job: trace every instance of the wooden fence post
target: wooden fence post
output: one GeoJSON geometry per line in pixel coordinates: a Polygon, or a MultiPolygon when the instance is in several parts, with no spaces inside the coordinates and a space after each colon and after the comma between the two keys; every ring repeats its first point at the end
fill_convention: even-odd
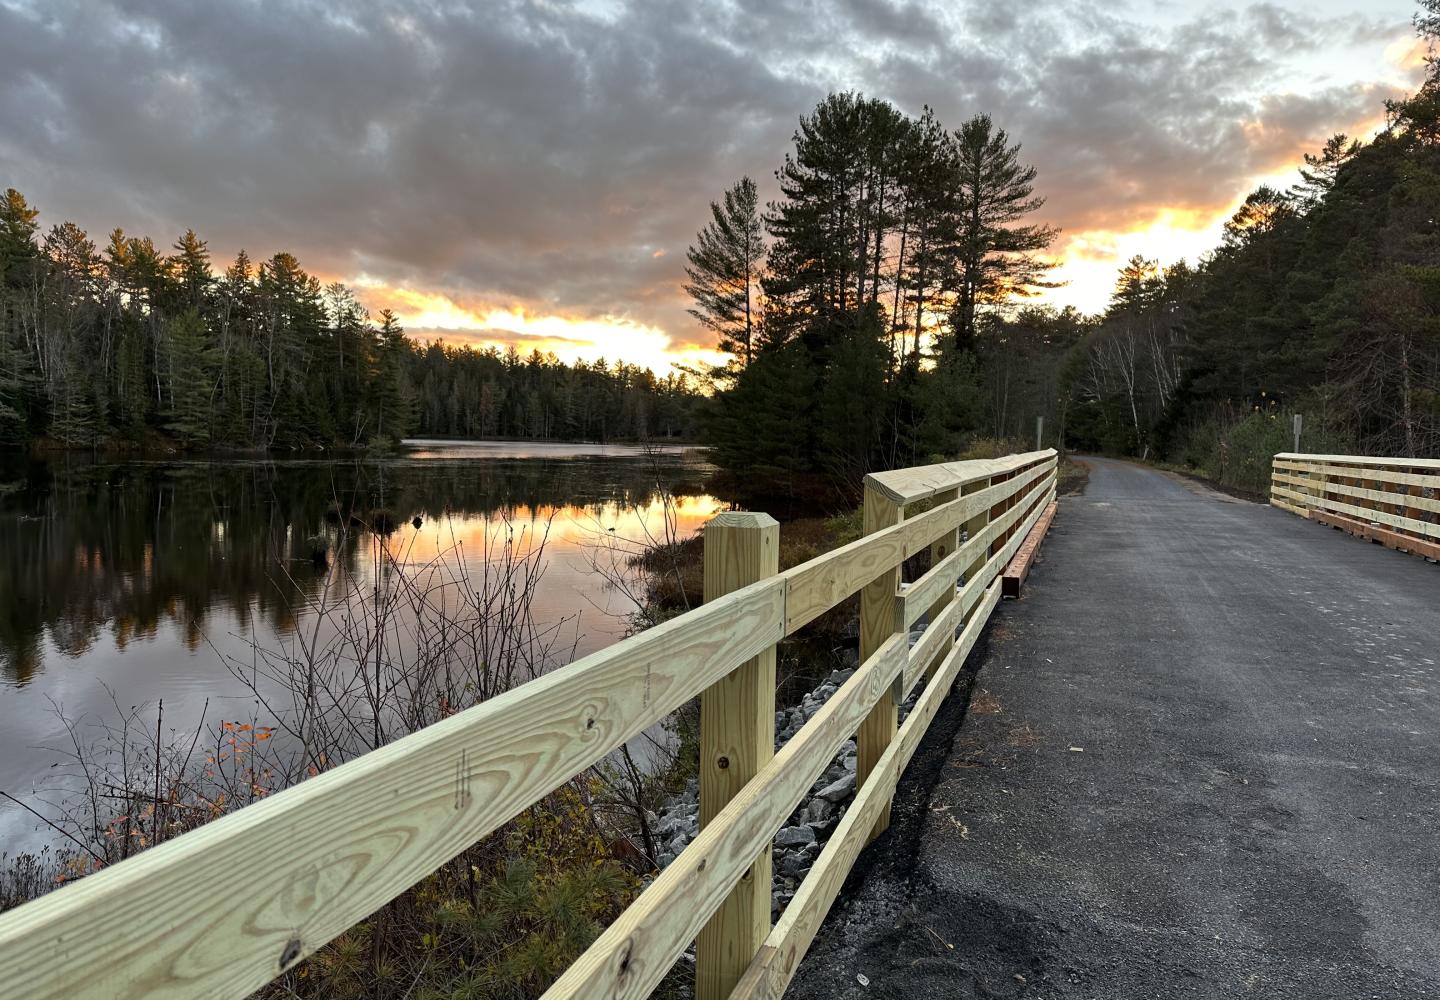
{"type": "MultiPolygon", "coordinates": [[[[881,574],[862,589],[861,598],[859,659],[862,664],[883,645],[897,629],[897,593],[902,569],[898,566],[881,574]]],[[[856,788],[862,787],[892,740],[898,728],[898,708],[892,687],[884,693],[862,724],[857,735],[857,761],[856,788]]],[[[862,518],[863,534],[867,535],[902,522],[904,510],[887,496],[867,486],[864,495],[862,518]]],[[[887,829],[890,821],[890,805],[887,801],[868,837],[872,840],[887,829]]]]}
{"type": "MultiPolygon", "coordinates": [[[[944,558],[954,553],[960,544],[960,528],[957,527],[943,535],[930,546],[930,566],[935,566],[944,558]]],[[[927,616],[928,622],[927,628],[933,627],[938,617],[955,597],[955,588],[953,584],[946,589],[928,610],[927,616]]],[[[957,499],[960,495],[960,489],[950,489],[937,494],[934,498],[935,506],[957,499]]],[[[937,657],[933,663],[927,665],[924,677],[927,683],[944,657],[937,657]]],[[[947,652],[950,648],[948,643],[942,649],[947,652]]],[[[954,576],[958,577],[958,571],[954,576]]]]}
{"type": "MultiPolygon", "coordinates": [[[[963,524],[966,540],[975,538],[988,526],[991,510],[987,508],[979,512],[963,524]]],[[[964,569],[964,577],[967,583],[983,569],[989,557],[988,548],[977,553],[973,562],[964,569]]],[[[978,480],[963,487],[961,495],[967,495],[987,489],[994,480],[988,478],[978,480]]]]}
{"type": "MultiPolygon", "coordinates": [[[[1013,494],[1003,498],[990,508],[988,520],[996,520],[1001,518],[1011,507],[1014,501],[1013,494]]],[[[1015,526],[1001,532],[993,539],[988,555],[1001,550],[1013,531],[1015,526]]],[[[1014,477],[1015,473],[1011,472],[991,477],[990,481],[991,485],[1007,481],[1014,477]]]]}
{"type": "MultiPolygon", "coordinates": [[[[704,691],[701,697],[700,760],[700,825],[705,827],[774,755],[775,734],[776,647],[771,646],[704,691]]],[[[729,994],[767,937],[771,926],[772,860],[769,846],[758,857],[703,928],[697,940],[696,1000],[724,1000],[729,994]]],[[[704,530],[704,599],[705,603],[778,572],[779,525],[765,513],[723,512],[708,522],[704,530]]]]}

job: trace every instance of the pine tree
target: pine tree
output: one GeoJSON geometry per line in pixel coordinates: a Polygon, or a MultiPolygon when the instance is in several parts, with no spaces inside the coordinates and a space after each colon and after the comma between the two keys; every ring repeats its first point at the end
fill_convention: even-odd
{"type": "Polygon", "coordinates": [[[210,404],[215,383],[213,371],[215,351],[209,340],[205,326],[198,312],[193,307],[167,322],[164,331],[165,355],[167,364],[168,398],[165,410],[165,428],[187,445],[207,444],[210,439],[210,404]]]}
{"type": "Polygon", "coordinates": [[[1109,307],[1112,312],[1133,308],[1143,308],[1154,303],[1163,291],[1164,286],[1158,261],[1148,259],[1138,254],[1133,256],[1121,267],[1109,307]]]}
{"type": "Polygon", "coordinates": [[[21,193],[10,187],[0,199],[0,271],[7,281],[19,279],[21,268],[37,259],[38,210],[31,207],[21,193]]]}
{"type": "Polygon", "coordinates": [[[777,173],[783,198],[770,206],[765,222],[773,239],[764,287],[767,298],[766,338],[778,342],[803,335],[813,355],[822,361],[828,344],[840,331],[854,324],[861,301],[859,295],[870,269],[864,200],[869,169],[864,161],[867,125],[876,118],[888,118],[877,103],[850,92],[827,96],[809,116],[802,116],[794,138],[795,148],[777,173]]]}
{"type": "Polygon", "coordinates": [[[1343,132],[1333,136],[1327,141],[1320,154],[1304,154],[1304,166],[1299,170],[1302,181],[1291,188],[1291,195],[1304,211],[1319,204],[1334,186],[1341,168],[1360,151],[1362,145],[1356,140],[1350,140],[1343,132]]]}
{"type": "Polygon", "coordinates": [[[378,334],[379,358],[375,377],[377,382],[376,403],[376,435],[398,440],[410,432],[416,422],[417,408],[408,370],[412,349],[397,319],[389,309],[380,312],[381,324],[378,334]]]}
{"type": "Polygon", "coordinates": [[[373,437],[399,438],[418,427],[429,433],[548,436],[610,433],[648,438],[660,426],[679,436],[693,437],[698,394],[659,383],[649,372],[631,366],[563,365],[552,355],[518,356],[435,345],[423,351],[409,343],[396,316],[385,313],[377,330],[353,291],[338,283],[323,289],[291,254],[277,253],[257,268],[243,249],[219,278],[212,273],[209,247],[189,229],[174,243],[175,255],[162,256],[151,239],[112,229],[101,253],[74,223],[55,225],[40,243],[36,211],[13,188],[0,197],[0,443],[22,444],[39,433],[58,443],[88,448],[118,438],[133,443],[160,429],[184,447],[358,445],[373,437]]]}
{"type": "Polygon", "coordinates": [[[1034,195],[1035,167],[1020,164],[1020,144],[1010,144],[1007,132],[994,126],[990,116],[982,114],[972,118],[956,131],[956,177],[960,208],[956,274],[958,296],[951,323],[957,343],[963,350],[973,343],[977,330],[977,317],[982,307],[1036,294],[1039,290],[1056,286],[1044,277],[1054,264],[1037,256],[1050,247],[1059,231],[1046,225],[1017,225],[1019,221],[1042,207],[1044,198],[1034,195]]]}
{"type": "Polygon", "coordinates": [[[208,244],[198,238],[192,229],[188,229],[173,245],[178,254],[171,262],[184,307],[197,310],[203,309],[213,280],[211,271],[208,244]]]}
{"type": "Polygon", "coordinates": [[[891,312],[891,329],[900,340],[895,353],[903,352],[905,331],[911,334],[910,356],[919,358],[922,337],[935,313],[943,309],[954,283],[953,278],[959,225],[954,142],[929,107],[906,136],[903,148],[901,231],[897,252],[895,289],[891,312]]]}
{"type": "Polygon", "coordinates": [[[717,335],[719,349],[734,356],[743,364],[749,365],[760,318],[759,281],[765,248],[758,208],[758,194],[755,182],[747,175],[724,194],[723,204],[711,202],[712,219],[697,235],[695,243],[687,251],[686,273],[689,281],[684,288],[696,304],[688,312],[717,335]]]}
{"type": "Polygon", "coordinates": [[[30,400],[37,394],[38,384],[31,353],[25,347],[21,324],[23,304],[22,289],[33,275],[39,260],[39,249],[36,243],[38,211],[30,207],[24,196],[13,188],[6,190],[0,200],[0,441],[17,444],[28,435],[30,400]]]}

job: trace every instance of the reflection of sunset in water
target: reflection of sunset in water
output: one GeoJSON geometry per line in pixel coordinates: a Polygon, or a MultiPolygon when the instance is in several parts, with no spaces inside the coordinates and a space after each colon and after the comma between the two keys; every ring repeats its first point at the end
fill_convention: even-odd
{"type": "MultiPolygon", "coordinates": [[[[595,566],[628,573],[627,557],[648,541],[688,537],[723,506],[703,491],[708,468],[690,451],[513,442],[419,442],[417,448],[392,459],[145,463],[60,460],[0,467],[0,547],[9,555],[0,568],[0,788],[26,798],[67,738],[52,706],[93,723],[116,714],[107,686],[124,707],[164,704],[164,728],[192,732],[205,709],[209,719],[246,717],[260,709],[224,664],[251,656],[251,644],[271,651],[314,640],[315,604],[352,583],[367,591],[378,581],[452,572],[459,564],[476,586],[507,533],[522,555],[544,541],[531,610],[536,626],[560,626],[556,656],[583,655],[621,638],[636,607],[626,588],[613,586],[595,566]],[[397,527],[382,541],[359,524],[381,512],[397,527]],[[379,558],[382,543],[397,562],[379,558]]],[[[45,840],[18,808],[0,807],[0,851],[45,840]]]]}
{"type": "MultiPolygon", "coordinates": [[[[667,505],[659,500],[632,507],[609,504],[594,508],[568,507],[518,507],[503,516],[450,516],[430,522],[417,531],[406,525],[385,541],[392,553],[407,562],[429,562],[454,545],[466,552],[481,552],[486,546],[486,536],[508,521],[523,549],[543,539],[548,555],[590,548],[612,536],[639,543],[647,539],[664,539],[667,528],[667,505]]],[[[677,497],[668,505],[674,532],[682,538],[692,534],[726,506],[710,496],[677,497]]],[[[380,545],[380,539],[371,535],[371,544],[380,545]]]]}
{"type": "Polygon", "coordinates": [[[636,604],[623,590],[612,586],[607,576],[629,572],[627,559],[653,543],[688,538],[726,506],[720,500],[706,495],[658,499],[632,506],[612,503],[581,507],[522,506],[488,515],[449,514],[423,523],[419,530],[406,522],[386,538],[367,534],[368,557],[359,571],[373,580],[382,544],[401,572],[422,575],[427,568],[450,561],[463,562],[474,574],[482,561],[498,561],[497,549],[509,535],[519,556],[529,556],[542,545],[543,579],[531,608],[537,623],[551,625],[567,619],[576,623],[576,656],[585,655],[623,637],[636,604]]]}

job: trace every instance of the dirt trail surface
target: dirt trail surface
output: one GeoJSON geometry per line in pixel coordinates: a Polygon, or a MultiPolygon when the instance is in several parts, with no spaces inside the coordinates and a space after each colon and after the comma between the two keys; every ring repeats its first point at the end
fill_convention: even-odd
{"type": "Polygon", "coordinates": [[[1151,469],[1089,458],[1091,474],[1085,494],[1064,499],[1022,601],[1002,604],[972,660],[978,668],[967,711],[963,690],[949,699],[897,791],[894,825],[862,858],[793,983],[791,997],[1264,998],[1440,998],[1440,567],[1151,469]]]}

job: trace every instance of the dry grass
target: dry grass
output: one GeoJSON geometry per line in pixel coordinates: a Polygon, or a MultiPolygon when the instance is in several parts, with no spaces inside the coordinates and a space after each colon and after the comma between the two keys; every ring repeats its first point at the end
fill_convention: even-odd
{"type": "Polygon", "coordinates": [[[972,696],[968,710],[970,714],[982,715],[989,714],[998,714],[1002,712],[1001,704],[989,691],[981,690],[972,696]]]}
{"type": "Polygon", "coordinates": [[[1028,723],[1011,728],[1007,736],[1006,745],[1016,748],[1032,748],[1039,745],[1043,740],[1042,734],[1028,723]]]}
{"type": "MultiPolygon", "coordinates": [[[[652,545],[632,557],[631,565],[645,574],[646,594],[655,605],[670,612],[699,606],[703,601],[703,530],[681,541],[652,545]]],[[[829,518],[811,517],[782,522],[780,529],[779,565],[782,571],[807,562],[860,537],[860,515],[858,510],[850,514],[829,518]]],[[[858,598],[853,596],[823,616],[811,627],[823,633],[839,635],[858,614],[858,598]]]]}
{"type": "Polygon", "coordinates": [[[1090,473],[1089,466],[1082,461],[1066,457],[1061,463],[1057,483],[1057,496],[1069,496],[1083,494],[1087,486],[1090,473]]]}

